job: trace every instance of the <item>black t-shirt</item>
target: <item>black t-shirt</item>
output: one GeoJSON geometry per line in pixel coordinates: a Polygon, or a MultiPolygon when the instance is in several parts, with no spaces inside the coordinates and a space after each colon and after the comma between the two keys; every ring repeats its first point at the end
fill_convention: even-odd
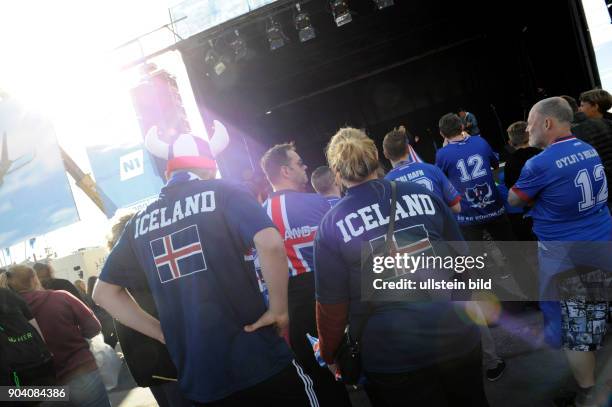
{"type": "Polygon", "coordinates": [[[513,152],[507,159],[504,170],[504,184],[510,189],[516,182],[519,178],[523,167],[527,160],[543,151],[534,147],[528,147],[526,148],[521,148],[513,152]]]}
{"type": "MultiPolygon", "coordinates": [[[[612,121],[607,118],[605,114],[603,119],[590,119],[580,112],[575,115],[575,119],[572,125],[572,132],[578,138],[594,147],[601,159],[604,169],[608,181],[612,179],[612,121]]],[[[608,202],[612,204],[612,194],[608,194],[608,202]]]]}

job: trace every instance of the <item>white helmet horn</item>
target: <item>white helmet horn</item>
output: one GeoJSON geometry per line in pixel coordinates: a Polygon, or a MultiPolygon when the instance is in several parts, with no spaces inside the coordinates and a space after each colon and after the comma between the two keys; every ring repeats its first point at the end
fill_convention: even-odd
{"type": "Polygon", "coordinates": [[[229,143],[229,136],[226,127],[220,122],[214,119],[213,123],[214,127],[214,133],[209,142],[210,149],[213,157],[215,157],[225,150],[229,143]]]}
{"type": "Polygon", "coordinates": [[[163,159],[168,160],[169,152],[169,145],[166,143],[160,140],[158,132],[157,126],[152,126],[148,131],[145,137],[145,146],[148,151],[155,156],[163,159]]]}

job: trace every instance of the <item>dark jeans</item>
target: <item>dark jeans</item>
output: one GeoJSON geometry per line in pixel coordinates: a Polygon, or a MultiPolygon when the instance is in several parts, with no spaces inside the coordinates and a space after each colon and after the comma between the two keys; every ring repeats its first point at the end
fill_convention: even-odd
{"type": "Polygon", "coordinates": [[[368,383],[364,386],[373,407],[386,407],[423,406],[434,407],[459,406],[482,407],[488,406],[483,384],[481,348],[478,346],[473,350],[461,357],[406,373],[385,374],[381,373],[366,373],[368,383]]]}
{"type": "Polygon", "coordinates": [[[329,405],[336,407],[351,406],[350,400],[344,384],[336,380],[327,367],[321,367],[316,360],[312,346],[306,337],[307,333],[318,338],[315,309],[314,279],[312,273],[289,278],[289,316],[290,320],[289,333],[290,344],[298,362],[312,379],[319,403],[323,406],[329,405]]]}
{"type": "MultiPolygon", "coordinates": [[[[509,243],[501,245],[497,245],[499,249],[508,262],[508,269],[520,289],[527,299],[534,300],[538,298],[537,281],[537,276],[536,269],[528,264],[525,258],[525,254],[521,249],[523,247],[516,244],[509,243]]],[[[485,252],[483,243],[485,230],[489,233],[494,241],[505,242],[517,241],[511,225],[506,215],[502,215],[488,222],[480,224],[465,226],[461,226],[461,231],[466,241],[469,242],[471,251],[475,255],[481,255],[485,252]]]]}
{"type": "Polygon", "coordinates": [[[191,407],[192,403],[184,397],[177,382],[168,382],[168,383],[152,386],[149,387],[149,388],[155,399],[159,407],[191,407]]]}
{"type": "Polygon", "coordinates": [[[278,407],[314,407],[319,405],[312,387],[312,382],[297,363],[294,361],[279,373],[267,380],[256,385],[233,394],[224,399],[208,403],[203,403],[193,402],[193,406],[212,407],[234,407],[255,406],[278,407]]]}

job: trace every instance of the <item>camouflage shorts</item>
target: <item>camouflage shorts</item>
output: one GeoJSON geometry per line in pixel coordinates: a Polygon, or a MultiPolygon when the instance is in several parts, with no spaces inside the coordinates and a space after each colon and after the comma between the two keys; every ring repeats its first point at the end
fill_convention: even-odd
{"type": "Polygon", "coordinates": [[[609,309],[609,302],[590,302],[583,299],[574,299],[561,302],[563,348],[576,351],[595,351],[600,348],[604,340],[607,329],[607,321],[609,309]]]}

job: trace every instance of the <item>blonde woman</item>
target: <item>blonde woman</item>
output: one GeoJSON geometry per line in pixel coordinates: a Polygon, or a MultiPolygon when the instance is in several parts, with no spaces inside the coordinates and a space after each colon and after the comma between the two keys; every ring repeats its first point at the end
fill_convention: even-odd
{"type": "MultiPolygon", "coordinates": [[[[331,140],[326,151],[329,166],[347,189],[346,196],[326,214],[319,227],[315,242],[315,268],[318,330],[322,358],[335,370],[334,360],[348,322],[353,338],[361,336],[362,367],[367,381],[365,387],[373,406],[395,406],[418,405],[438,406],[457,405],[486,406],[487,402],[482,383],[480,342],[478,329],[461,318],[462,308],[449,302],[415,302],[403,301],[365,304],[361,299],[361,269],[362,249],[378,239],[385,239],[389,221],[391,194],[391,182],[378,178],[378,153],[374,142],[362,131],[351,128],[342,128],[331,140]],[[361,335],[357,332],[364,318],[369,314],[361,335]]],[[[398,182],[396,186],[396,209],[394,242],[414,239],[434,241],[463,241],[459,228],[447,204],[419,184],[398,182]]]]}

